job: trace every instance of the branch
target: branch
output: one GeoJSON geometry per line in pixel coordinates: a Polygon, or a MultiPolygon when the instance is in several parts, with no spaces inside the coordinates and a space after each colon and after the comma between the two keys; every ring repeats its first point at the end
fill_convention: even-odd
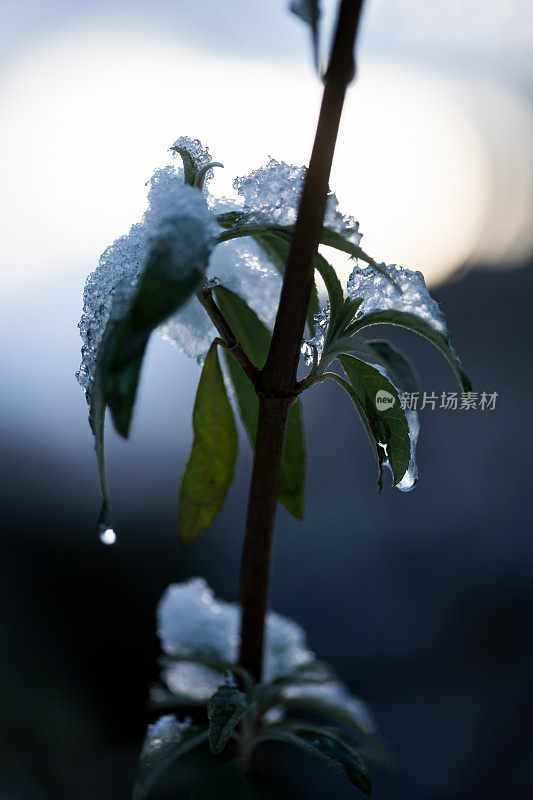
{"type": "Polygon", "coordinates": [[[251,361],[240,344],[237,341],[233,331],[212,297],[211,289],[201,289],[196,292],[197,298],[203,306],[221,337],[224,347],[233,354],[254,386],[258,383],[259,371],[255,364],[251,361]]]}
{"type": "Polygon", "coordinates": [[[277,316],[267,360],[256,387],[260,403],[246,527],[241,566],[240,603],[242,608],[239,665],[250,672],[258,682],[262,678],[263,646],[273,535],[282,452],[287,420],[291,405],[300,389],[296,378],[301,346],[314,276],[314,263],[325,211],[331,165],[347,86],[356,74],[353,53],[363,0],[341,0],[332,52],[325,80],[325,87],[313,150],[303,189],[286,268],[277,316]]]}

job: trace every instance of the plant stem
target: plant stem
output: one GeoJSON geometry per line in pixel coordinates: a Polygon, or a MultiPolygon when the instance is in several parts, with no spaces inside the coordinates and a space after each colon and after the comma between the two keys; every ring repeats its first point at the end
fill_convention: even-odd
{"type": "Polygon", "coordinates": [[[248,377],[255,386],[258,379],[259,373],[258,369],[249,358],[242,347],[237,341],[233,331],[214,300],[210,289],[200,289],[195,293],[198,299],[205,309],[221,337],[224,347],[232,353],[248,377]]]}
{"type": "Polygon", "coordinates": [[[354,46],[363,0],[341,0],[335,33],[312,154],[303,189],[287,262],[279,306],[267,361],[256,383],[260,404],[240,577],[241,631],[240,665],[251,673],[258,682],[261,678],[265,621],[267,606],[271,555],[281,459],[288,413],[298,393],[297,374],[301,344],[314,276],[314,262],[325,211],[331,166],[346,90],[355,74],[354,46]]]}

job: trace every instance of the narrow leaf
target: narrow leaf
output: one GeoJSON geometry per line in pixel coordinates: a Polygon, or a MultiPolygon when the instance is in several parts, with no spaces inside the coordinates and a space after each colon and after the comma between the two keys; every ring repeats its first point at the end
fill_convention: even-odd
{"type": "Polygon", "coordinates": [[[382,366],[386,371],[388,376],[396,387],[406,392],[417,392],[419,388],[419,380],[415,369],[409,360],[389,342],[381,340],[365,340],[356,335],[348,337],[340,337],[328,351],[330,356],[341,354],[353,355],[366,361],[382,366]]]}
{"type": "Polygon", "coordinates": [[[378,324],[391,324],[406,328],[417,333],[435,345],[442,353],[452,368],[463,391],[468,393],[472,388],[471,383],[465,372],[448,336],[443,334],[428,323],[416,315],[391,309],[373,312],[363,316],[351,326],[351,333],[359,331],[371,325],[378,324]]]}
{"type": "Polygon", "coordinates": [[[188,147],[177,144],[170,148],[171,151],[179,154],[182,160],[184,172],[184,183],[187,185],[194,186],[197,176],[197,165],[188,147]]]}
{"type": "Polygon", "coordinates": [[[329,353],[331,343],[335,341],[342,333],[345,328],[351,323],[358,309],[362,302],[362,298],[344,298],[344,299],[335,317],[331,319],[328,328],[326,340],[326,348],[329,353]]]}
{"type": "Polygon", "coordinates": [[[319,27],[320,9],[319,0],[292,0],[290,7],[291,11],[309,25],[312,39],[315,68],[319,71],[319,27]]]}
{"type": "Polygon", "coordinates": [[[102,497],[102,504],[98,519],[98,531],[100,535],[109,530],[116,530],[107,480],[105,457],[105,448],[104,435],[106,406],[103,400],[98,378],[94,382],[92,389],[89,414],[89,422],[94,438],[95,449],[102,497]]]}
{"type": "MultiPolygon", "coordinates": [[[[306,462],[301,403],[299,399],[292,407],[289,413],[283,450],[278,497],[280,501],[292,515],[300,519],[304,517],[304,497],[306,462]]],[[[218,305],[233,331],[237,340],[254,363],[261,368],[266,360],[270,343],[270,332],[257,316],[238,295],[221,286],[216,286],[215,293],[218,305]]],[[[225,352],[224,356],[235,392],[241,418],[249,436],[253,449],[255,445],[259,407],[259,402],[254,388],[241,367],[230,353],[225,352]]]]}
{"type": "Polygon", "coordinates": [[[138,768],[137,777],[133,793],[133,800],[143,800],[155,784],[162,773],[178,758],[198,745],[207,740],[208,736],[207,726],[195,726],[188,722],[179,723],[174,715],[162,716],[155,724],[150,725],[141,752],[138,768]]]}
{"type": "Polygon", "coordinates": [[[325,373],[324,377],[333,379],[346,390],[355,406],[366,430],[378,464],[379,475],[378,480],[380,488],[382,484],[382,472],[384,463],[388,460],[393,476],[393,486],[400,482],[408,468],[411,451],[409,428],[405,414],[401,407],[398,394],[394,386],[374,368],[363,362],[349,356],[341,356],[340,360],[348,378],[348,382],[333,373],[325,373]]]}
{"type": "Polygon", "coordinates": [[[333,267],[319,252],[316,257],[315,268],[319,273],[325,284],[328,296],[330,307],[330,320],[335,320],[343,305],[344,299],[343,288],[333,267]]]}
{"type": "Polygon", "coordinates": [[[232,408],[227,396],[217,352],[217,345],[213,342],[207,354],[198,387],[193,415],[193,426],[194,436],[191,454],[182,481],[180,493],[180,534],[183,544],[191,544],[212,524],[222,507],[234,474],[238,445],[237,431],[232,408]]]}
{"type": "Polygon", "coordinates": [[[240,296],[220,285],[214,291],[217,302],[222,313],[232,329],[238,343],[242,346],[246,353],[258,368],[262,368],[267,358],[271,335],[269,330],[261,321],[256,314],[240,296]]]}
{"type": "Polygon", "coordinates": [[[196,175],[194,182],[194,186],[202,191],[208,172],[215,167],[223,168],[225,166],[219,162],[209,162],[199,169],[196,175]]]}
{"type": "Polygon", "coordinates": [[[275,727],[273,725],[271,730],[266,729],[261,738],[285,742],[293,745],[307,753],[345,778],[365,795],[370,796],[372,789],[371,782],[365,765],[358,753],[348,742],[328,731],[313,726],[293,725],[275,727]]]}
{"type": "Polygon", "coordinates": [[[185,303],[199,285],[205,272],[213,243],[210,239],[207,219],[188,216],[170,219],[165,233],[154,240],[145,268],[132,301],[128,304],[122,316],[111,320],[98,357],[104,397],[110,408],[117,431],[124,436],[128,435],[143,356],[152,331],[185,303]]]}
{"type": "Polygon", "coordinates": [[[250,702],[247,695],[233,686],[224,685],[220,687],[210,700],[207,707],[209,722],[209,742],[212,753],[216,755],[222,752],[236,726],[250,707],[250,702]]]}

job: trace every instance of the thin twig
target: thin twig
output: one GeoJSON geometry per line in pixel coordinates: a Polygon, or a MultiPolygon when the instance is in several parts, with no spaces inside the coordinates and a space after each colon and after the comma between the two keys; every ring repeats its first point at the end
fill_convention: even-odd
{"type": "Polygon", "coordinates": [[[238,342],[229,324],[225,318],[214,300],[210,289],[201,289],[197,291],[196,296],[205,309],[218,332],[226,349],[232,352],[238,362],[241,366],[248,377],[255,387],[258,381],[259,371],[255,364],[249,358],[242,347],[238,342]]]}

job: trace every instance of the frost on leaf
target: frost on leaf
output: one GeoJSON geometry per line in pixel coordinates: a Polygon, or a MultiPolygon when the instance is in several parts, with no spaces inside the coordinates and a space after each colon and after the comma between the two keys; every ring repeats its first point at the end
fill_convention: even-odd
{"type": "MultiPolygon", "coordinates": [[[[242,297],[268,327],[272,327],[274,322],[281,289],[281,278],[275,267],[268,262],[259,246],[250,238],[226,241],[218,245],[212,254],[206,276],[206,283],[219,283],[242,297]]],[[[180,312],[170,318],[161,328],[163,338],[168,339],[189,357],[197,357],[206,353],[213,339],[217,335],[214,327],[197,299],[193,297],[180,312]]],[[[217,214],[227,210],[230,204],[212,200],[211,207],[217,214]]]]}
{"type": "Polygon", "coordinates": [[[380,265],[392,280],[388,279],[367,265],[359,266],[357,261],[347,283],[348,296],[352,298],[363,298],[363,302],[358,310],[358,316],[366,315],[375,311],[392,310],[412,314],[422,319],[440,333],[446,334],[447,328],[444,316],[437,303],[430,295],[421,272],[403,268],[397,265],[380,265]]]}
{"type": "MultiPolygon", "coordinates": [[[[240,609],[238,604],[217,600],[204,579],[195,578],[180,584],[173,584],[168,587],[158,606],[158,632],[164,653],[172,659],[163,669],[163,678],[169,689],[178,696],[193,698],[195,702],[207,701],[225,679],[225,668],[237,662],[239,641],[240,609]]],[[[302,665],[313,663],[316,655],[307,647],[305,632],[293,621],[270,611],[267,618],[264,677],[267,682],[288,675],[302,665]]]]}
{"type": "MultiPolygon", "coordinates": [[[[181,221],[180,229],[186,228],[188,220],[196,222],[194,247],[198,246],[197,235],[205,236],[206,245],[211,243],[217,233],[218,227],[204,197],[199,191],[184,185],[182,173],[170,166],[156,171],[149,182],[148,207],[140,223],[133,225],[128,234],[117,239],[101,256],[97,268],[87,279],[84,291],[84,304],[82,317],[79,326],[82,339],[82,361],[77,377],[90,403],[92,387],[95,375],[98,349],[110,318],[123,313],[134,294],[154,241],[166,237],[174,249],[178,251],[191,244],[186,237],[174,237],[176,219],[181,221]]],[[[176,252],[176,261],[179,262],[180,253],[176,252]]]]}
{"type": "MultiPolygon", "coordinates": [[[[283,226],[293,225],[296,220],[300,198],[307,170],[303,167],[299,167],[270,159],[267,165],[252,171],[249,175],[237,178],[234,182],[234,187],[243,200],[242,212],[251,215],[250,223],[268,223],[283,226]]],[[[354,245],[359,245],[362,236],[359,232],[359,224],[353,217],[343,215],[339,209],[336,194],[329,192],[323,227],[340,234],[354,245]]]]}
{"type": "Polygon", "coordinates": [[[140,756],[137,777],[133,794],[133,800],[142,800],[148,793],[163,772],[179,757],[207,739],[207,728],[193,725],[189,718],[181,722],[173,715],[166,715],[159,718],[156,723],[149,725],[140,756]]]}
{"type": "Polygon", "coordinates": [[[403,492],[409,492],[414,488],[418,479],[418,469],[416,461],[416,448],[420,427],[418,413],[414,410],[406,409],[405,413],[409,429],[410,449],[410,457],[407,469],[401,481],[396,484],[396,488],[403,492]]]}

